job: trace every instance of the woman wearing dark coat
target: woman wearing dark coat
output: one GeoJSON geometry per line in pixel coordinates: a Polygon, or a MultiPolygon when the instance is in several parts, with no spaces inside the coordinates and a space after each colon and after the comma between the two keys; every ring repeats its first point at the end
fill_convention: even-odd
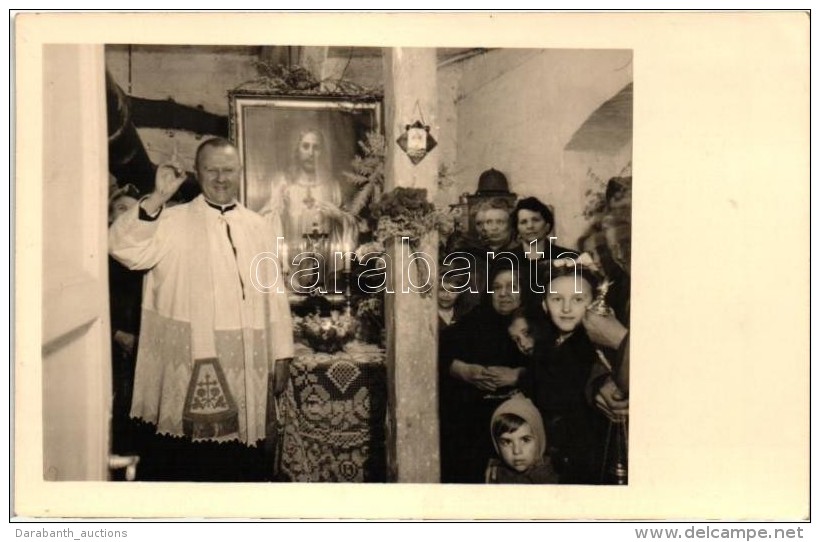
{"type": "Polygon", "coordinates": [[[521,306],[520,281],[517,268],[511,270],[509,261],[490,270],[488,277],[492,293],[484,296],[482,302],[455,324],[443,331],[440,341],[440,373],[441,461],[442,483],[484,483],[485,470],[489,459],[495,455],[489,425],[494,410],[516,390],[524,369],[525,360],[507,334],[508,316],[521,306]]]}

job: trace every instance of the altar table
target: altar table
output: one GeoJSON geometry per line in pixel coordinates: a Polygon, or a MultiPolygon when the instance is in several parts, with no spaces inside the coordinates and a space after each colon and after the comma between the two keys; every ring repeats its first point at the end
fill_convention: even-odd
{"type": "Polygon", "coordinates": [[[384,349],[355,342],[344,351],[331,354],[316,352],[305,346],[299,345],[290,369],[291,380],[283,396],[285,426],[281,465],[283,475],[294,482],[385,482],[385,448],[386,380],[384,349]]]}

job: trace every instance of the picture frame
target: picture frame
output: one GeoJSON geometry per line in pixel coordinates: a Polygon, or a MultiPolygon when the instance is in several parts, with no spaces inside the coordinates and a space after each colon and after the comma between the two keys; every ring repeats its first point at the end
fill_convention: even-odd
{"type": "Polygon", "coordinates": [[[257,212],[262,210],[271,197],[272,181],[292,164],[293,155],[300,133],[310,130],[317,130],[322,133],[326,144],[323,166],[340,185],[344,202],[356,191],[342,174],[350,169],[351,160],[360,152],[359,141],[365,141],[367,132],[373,131],[382,132],[382,98],[378,95],[349,95],[335,94],[307,95],[275,93],[251,90],[237,90],[229,93],[229,122],[231,141],[237,146],[244,165],[239,197],[248,208],[257,212]]]}

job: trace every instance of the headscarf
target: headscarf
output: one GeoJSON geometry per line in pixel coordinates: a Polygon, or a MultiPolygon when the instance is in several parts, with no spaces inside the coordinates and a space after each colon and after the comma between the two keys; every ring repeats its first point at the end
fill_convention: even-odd
{"type": "Polygon", "coordinates": [[[538,457],[543,457],[546,450],[547,441],[542,416],[531,400],[520,394],[518,394],[499,405],[492,415],[490,426],[491,437],[496,451],[500,456],[499,446],[492,431],[493,426],[498,418],[504,414],[513,414],[521,418],[528,423],[537,442],[538,448],[538,457]]]}

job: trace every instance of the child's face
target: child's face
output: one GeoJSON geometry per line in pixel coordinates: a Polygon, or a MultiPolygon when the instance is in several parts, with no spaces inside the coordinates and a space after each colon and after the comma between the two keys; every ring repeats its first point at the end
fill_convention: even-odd
{"type": "Polygon", "coordinates": [[[445,280],[441,282],[438,292],[438,307],[441,309],[452,309],[459,295],[453,291],[457,287],[450,282],[445,280]]]}
{"type": "Polygon", "coordinates": [[[551,280],[550,291],[555,292],[546,294],[544,305],[553,323],[563,332],[568,333],[576,329],[583,319],[586,309],[592,301],[591,285],[579,275],[577,282],[580,293],[575,293],[575,276],[562,276],[551,280]]]}
{"type": "Polygon", "coordinates": [[[523,472],[527,470],[535,464],[538,457],[538,444],[530,426],[528,423],[523,423],[516,431],[501,434],[498,440],[498,447],[503,460],[509,467],[519,472],[523,472]]]}
{"type": "Polygon", "coordinates": [[[531,333],[529,325],[526,319],[519,316],[512,321],[508,329],[509,336],[515,343],[520,352],[528,356],[532,355],[535,345],[535,341],[531,333]]]}

